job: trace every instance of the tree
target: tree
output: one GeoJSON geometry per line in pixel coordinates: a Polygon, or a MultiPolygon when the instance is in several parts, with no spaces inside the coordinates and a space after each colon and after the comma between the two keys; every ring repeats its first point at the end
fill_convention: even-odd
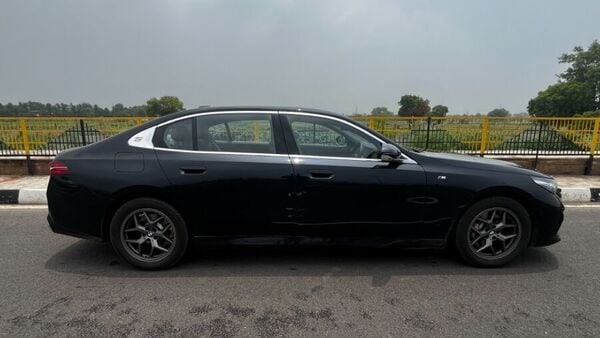
{"type": "Polygon", "coordinates": [[[565,53],[559,57],[559,63],[570,64],[569,68],[559,75],[559,78],[567,82],[575,82],[584,83],[588,85],[594,93],[595,108],[600,110],[600,43],[596,40],[589,46],[588,50],[584,50],[582,47],[578,46],[573,49],[573,53],[565,53]]]}
{"type": "Polygon", "coordinates": [[[434,117],[442,117],[446,116],[449,110],[447,106],[441,105],[437,105],[432,108],[430,114],[429,112],[429,116],[434,117]]]}
{"type": "Polygon", "coordinates": [[[183,102],[178,98],[174,96],[164,96],[159,99],[153,97],[147,101],[147,111],[148,115],[161,116],[167,115],[178,111],[183,110],[183,102]]]}
{"type": "Polygon", "coordinates": [[[496,108],[489,112],[488,112],[487,116],[492,117],[505,117],[510,116],[510,112],[507,110],[503,108],[496,108]]]}
{"type": "Polygon", "coordinates": [[[377,107],[373,108],[370,114],[370,115],[375,116],[392,116],[393,114],[393,112],[389,111],[387,107],[377,107]]]}
{"type": "Polygon", "coordinates": [[[563,116],[567,117],[586,112],[600,110],[600,43],[594,41],[587,50],[579,46],[575,47],[571,53],[565,53],[558,58],[559,63],[569,64],[569,66],[563,73],[559,74],[559,83],[550,86],[545,90],[539,92],[537,96],[530,101],[528,107],[528,111],[530,115],[541,116],[563,116]]]}
{"type": "Polygon", "coordinates": [[[528,108],[529,114],[540,117],[545,116],[569,117],[583,112],[595,110],[595,95],[593,89],[584,83],[576,82],[563,82],[549,86],[546,90],[539,92],[537,96],[529,101],[528,108]]]}
{"type": "Polygon", "coordinates": [[[429,100],[424,99],[421,97],[414,95],[403,95],[398,103],[400,106],[398,113],[399,116],[423,116],[427,115],[430,111],[429,100]]]}

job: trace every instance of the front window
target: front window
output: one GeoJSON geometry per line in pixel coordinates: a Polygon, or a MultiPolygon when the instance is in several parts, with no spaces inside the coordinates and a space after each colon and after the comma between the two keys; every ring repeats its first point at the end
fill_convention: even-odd
{"type": "Polygon", "coordinates": [[[304,115],[298,115],[288,114],[287,118],[297,145],[299,154],[304,155],[335,157],[364,158],[378,158],[381,147],[380,143],[354,127],[342,122],[326,118],[304,115]]]}

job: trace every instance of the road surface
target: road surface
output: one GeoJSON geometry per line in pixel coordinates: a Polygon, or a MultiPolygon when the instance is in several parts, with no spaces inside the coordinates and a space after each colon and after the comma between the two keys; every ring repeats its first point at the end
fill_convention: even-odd
{"type": "Polygon", "coordinates": [[[46,224],[44,209],[1,208],[0,216],[0,336],[66,336],[70,335],[137,336],[301,336],[448,336],[523,336],[600,336],[600,208],[568,208],[561,233],[563,241],[551,247],[530,249],[524,256],[505,268],[488,270],[468,267],[443,251],[389,251],[358,249],[234,250],[230,248],[198,252],[185,258],[182,264],[169,271],[149,272],[135,270],[119,262],[109,245],[71,238],[51,233],[46,224]]]}

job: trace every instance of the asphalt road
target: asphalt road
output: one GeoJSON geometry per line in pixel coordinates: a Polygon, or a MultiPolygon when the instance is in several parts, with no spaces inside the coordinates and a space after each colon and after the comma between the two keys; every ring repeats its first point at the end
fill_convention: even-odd
{"type": "Polygon", "coordinates": [[[45,221],[45,210],[0,209],[0,335],[11,336],[85,335],[120,336],[280,336],[284,335],[305,336],[448,336],[523,336],[600,336],[600,208],[569,208],[561,233],[563,241],[548,248],[531,249],[513,264],[504,268],[488,270],[467,267],[445,252],[426,251],[334,250],[303,249],[299,250],[211,250],[189,255],[181,265],[169,271],[149,272],[135,270],[119,262],[109,245],[80,240],[50,233],[45,221]]]}

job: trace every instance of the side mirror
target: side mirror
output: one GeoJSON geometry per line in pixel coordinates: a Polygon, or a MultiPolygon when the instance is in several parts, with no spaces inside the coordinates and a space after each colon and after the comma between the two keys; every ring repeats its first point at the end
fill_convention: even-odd
{"type": "Polygon", "coordinates": [[[391,144],[385,143],[383,145],[382,143],[381,153],[380,157],[383,162],[399,162],[402,154],[400,150],[395,146],[391,144]]]}

